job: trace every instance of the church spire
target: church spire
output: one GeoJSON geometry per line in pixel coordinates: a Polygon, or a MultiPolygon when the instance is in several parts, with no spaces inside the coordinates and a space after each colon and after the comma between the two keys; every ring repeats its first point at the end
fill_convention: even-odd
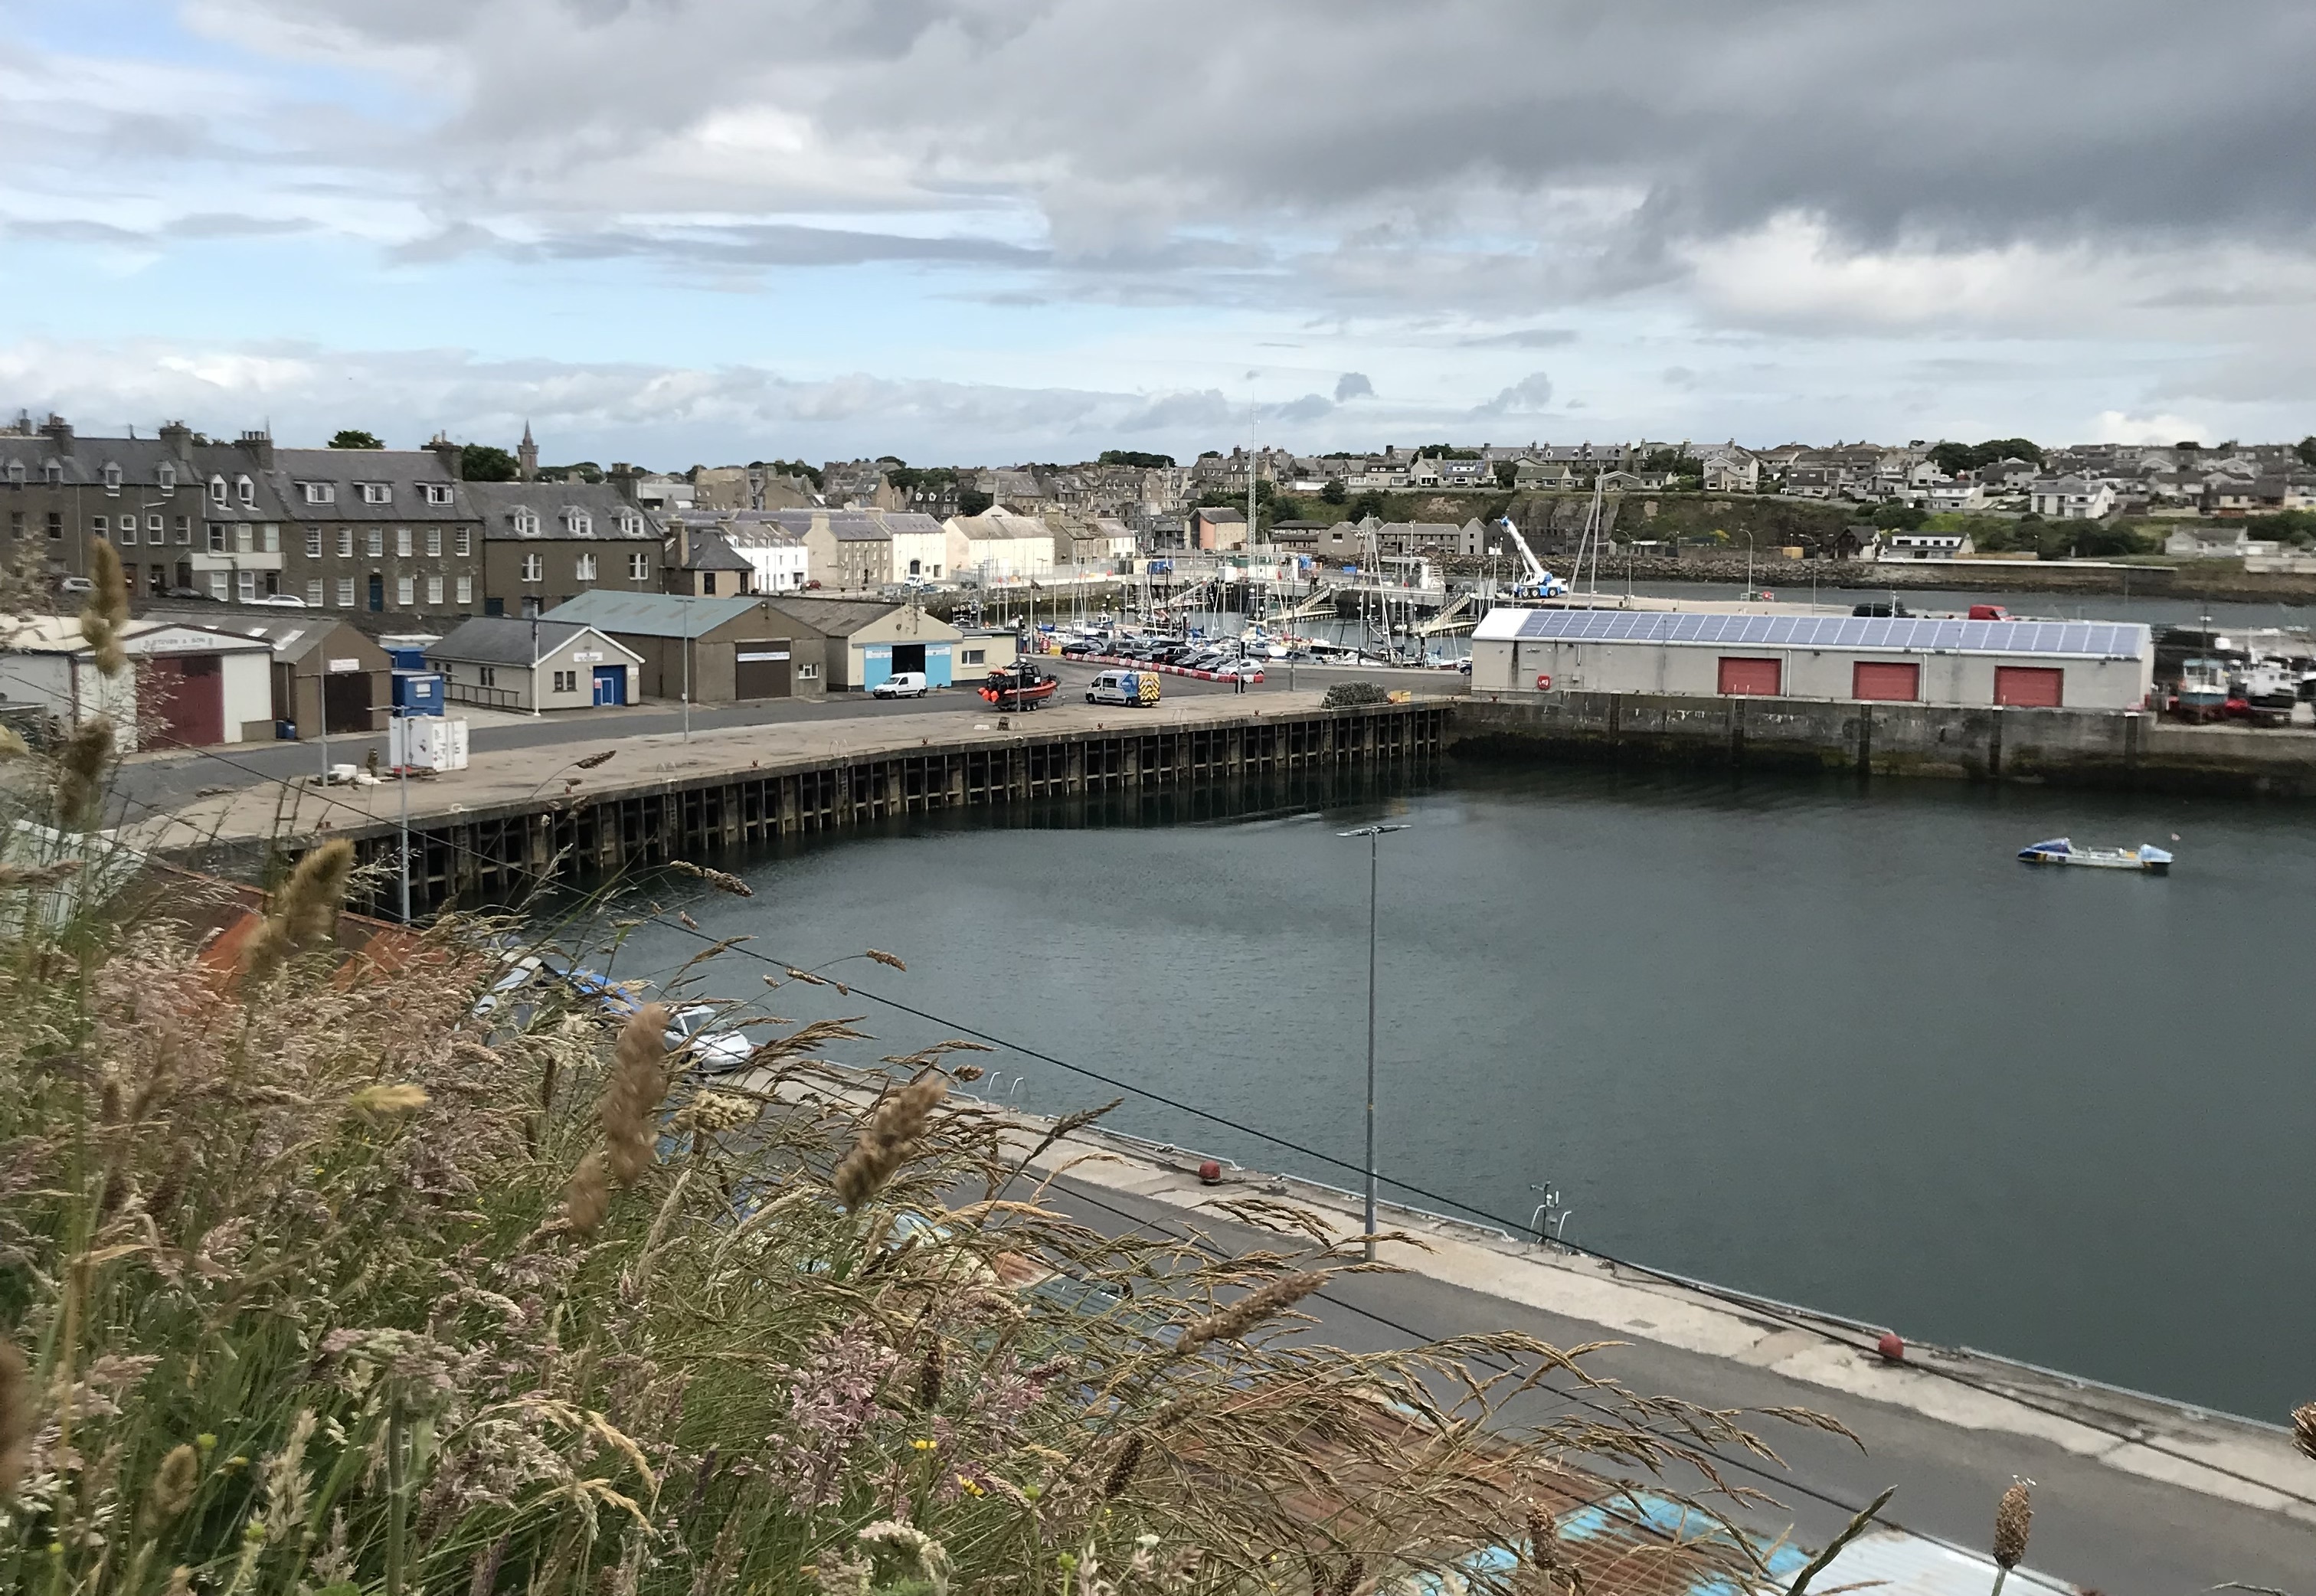
{"type": "Polygon", "coordinates": [[[538,466],[538,450],[526,417],[522,437],[517,451],[520,478],[526,481],[536,480],[538,466]]]}

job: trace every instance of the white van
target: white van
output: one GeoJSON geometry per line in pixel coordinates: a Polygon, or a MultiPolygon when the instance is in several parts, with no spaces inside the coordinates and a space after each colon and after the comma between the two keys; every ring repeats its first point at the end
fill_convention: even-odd
{"type": "Polygon", "coordinates": [[[1111,670],[1100,673],[1090,684],[1085,697],[1088,703],[1138,707],[1156,704],[1160,699],[1160,676],[1154,672],[1111,670]]]}
{"type": "Polygon", "coordinates": [[[922,698],[930,692],[929,677],[922,672],[903,672],[895,673],[869,689],[872,696],[879,699],[922,698]]]}

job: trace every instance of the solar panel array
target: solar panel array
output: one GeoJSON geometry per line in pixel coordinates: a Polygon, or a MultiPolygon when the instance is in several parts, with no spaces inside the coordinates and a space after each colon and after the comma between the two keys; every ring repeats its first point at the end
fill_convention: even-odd
{"type": "Polygon", "coordinates": [[[2098,622],[1939,619],[1538,609],[1526,614],[1517,635],[1523,641],[1645,643],[1848,650],[1934,651],[2135,659],[2148,651],[2149,631],[2142,625],[2098,622]]]}

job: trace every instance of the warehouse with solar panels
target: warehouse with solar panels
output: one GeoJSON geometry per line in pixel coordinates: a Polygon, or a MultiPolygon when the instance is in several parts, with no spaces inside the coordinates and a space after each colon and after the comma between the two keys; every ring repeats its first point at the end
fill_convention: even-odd
{"type": "Polygon", "coordinates": [[[2137,624],[2046,620],[1991,620],[1721,612],[1521,608],[1492,610],[1473,633],[1472,691],[1492,695],[1576,691],[1902,702],[1958,707],[2009,707],[2116,710],[2141,709],[2152,690],[2153,652],[2149,627],[2137,624]]]}

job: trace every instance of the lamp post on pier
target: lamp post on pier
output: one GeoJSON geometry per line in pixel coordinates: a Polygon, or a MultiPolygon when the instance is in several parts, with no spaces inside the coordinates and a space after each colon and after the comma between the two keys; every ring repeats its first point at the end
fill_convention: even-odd
{"type": "Polygon", "coordinates": [[[1366,837],[1370,843],[1370,905],[1367,979],[1367,1027],[1365,1120],[1366,1141],[1364,1225],[1366,1235],[1363,1256],[1367,1262],[1375,1262],[1377,1223],[1377,1171],[1376,1151],[1376,934],[1379,873],[1379,840],[1381,835],[1410,829],[1406,824],[1376,824],[1336,834],[1341,838],[1366,837]]]}

